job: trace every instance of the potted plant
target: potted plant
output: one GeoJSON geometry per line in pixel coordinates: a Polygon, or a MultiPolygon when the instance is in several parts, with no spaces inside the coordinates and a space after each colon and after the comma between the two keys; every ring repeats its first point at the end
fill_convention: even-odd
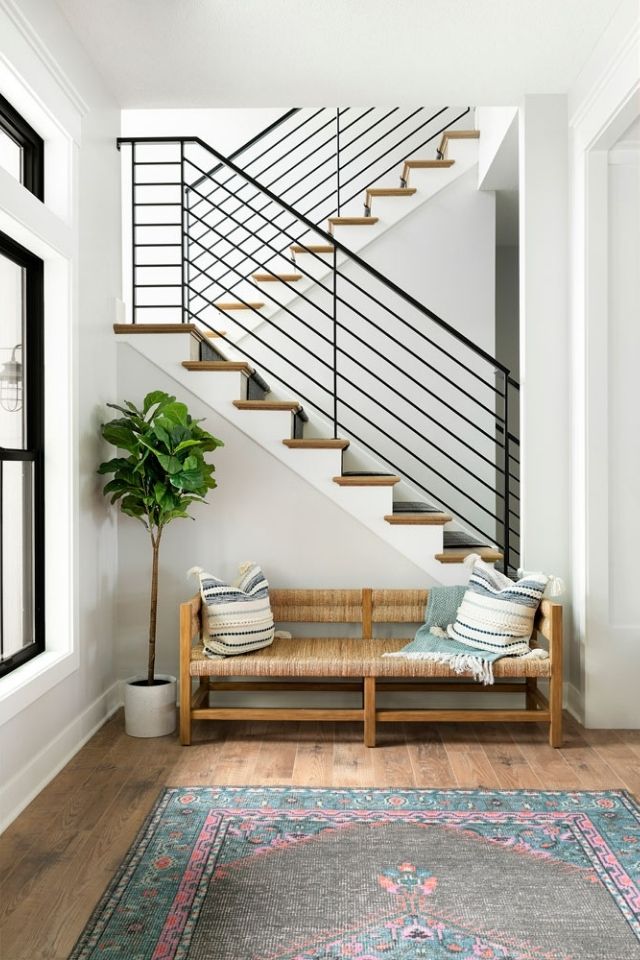
{"type": "Polygon", "coordinates": [[[102,462],[98,474],[112,474],[103,491],[114,503],[118,501],[122,512],[141,522],[150,536],[152,555],[148,643],[147,676],[130,678],[125,685],[125,723],[127,734],[142,737],[162,736],[173,732],[175,726],[176,678],[155,673],[158,588],[158,565],[160,545],[164,529],[173,519],[190,517],[187,511],[192,502],[203,502],[208,490],[215,488],[214,467],[204,456],[224,444],[199,426],[200,421],[192,419],[185,404],[163,391],[153,391],[144,398],[142,410],[127,400],[123,405],[107,404],[122,415],[101,426],[102,438],[128,454],[102,462]]]}

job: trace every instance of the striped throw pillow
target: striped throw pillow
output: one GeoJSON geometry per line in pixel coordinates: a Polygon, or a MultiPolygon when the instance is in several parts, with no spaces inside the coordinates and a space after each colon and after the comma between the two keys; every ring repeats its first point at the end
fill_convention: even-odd
{"type": "Polygon", "coordinates": [[[206,607],[207,631],[203,639],[204,650],[207,655],[215,657],[250,653],[270,645],[274,638],[274,623],[269,600],[268,583],[259,566],[251,561],[240,565],[238,579],[232,584],[228,584],[200,569],[193,569],[199,575],[202,600],[206,607]]]}
{"type": "Polygon", "coordinates": [[[507,655],[521,655],[529,652],[529,641],[532,634],[535,615],[550,577],[540,573],[528,573],[516,583],[483,561],[475,554],[466,559],[472,570],[466,591],[457,613],[455,622],[447,627],[449,637],[470,647],[507,655]]]}

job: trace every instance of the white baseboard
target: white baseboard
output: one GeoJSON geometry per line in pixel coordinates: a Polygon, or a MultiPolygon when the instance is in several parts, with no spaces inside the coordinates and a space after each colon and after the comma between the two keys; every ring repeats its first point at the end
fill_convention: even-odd
{"type": "Polygon", "coordinates": [[[121,693],[121,685],[119,681],[114,683],[65,728],[42,750],[24,765],[21,771],[0,787],[0,834],[45,787],[122,704],[121,693]]]}
{"type": "Polygon", "coordinates": [[[584,723],[584,697],[581,691],[567,680],[564,684],[564,708],[580,723],[584,723]]]}

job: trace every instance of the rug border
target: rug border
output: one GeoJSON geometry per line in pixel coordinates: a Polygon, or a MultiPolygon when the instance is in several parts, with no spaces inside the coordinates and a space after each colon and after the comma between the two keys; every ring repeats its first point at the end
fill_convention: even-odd
{"type": "Polygon", "coordinates": [[[399,788],[387,787],[309,787],[301,785],[257,785],[253,784],[239,785],[209,784],[186,785],[166,785],[161,788],[142,824],[136,833],[113,876],[101,894],[95,907],[86,921],[80,934],[68,956],[68,960],[79,960],[80,954],[103,910],[105,901],[110,897],[126,872],[148,830],[154,818],[163,805],[168,805],[169,796],[177,791],[190,791],[218,789],[233,793],[254,790],[278,792],[293,791],[303,791],[315,793],[344,791],[354,794],[369,794],[373,792],[398,794],[415,793],[425,794],[488,795],[493,794],[551,796],[574,794],[589,796],[616,796],[625,798],[631,805],[640,819],[640,802],[628,789],[578,790],[565,789],[555,790],[520,788],[507,789],[493,788],[430,788],[408,787],[399,788]]]}
{"type": "Polygon", "coordinates": [[[186,789],[194,789],[187,787],[166,787],[161,788],[142,824],[130,844],[123,858],[111,879],[103,891],[95,907],[85,924],[69,955],[68,960],[76,960],[84,946],[85,942],[90,936],[103,908],[104,903],[112,894],[124,875],[135,855],[139,845],[147,832],[156,814],[165,802],[168,802],[168,796],[171,791],[186,789]]]}

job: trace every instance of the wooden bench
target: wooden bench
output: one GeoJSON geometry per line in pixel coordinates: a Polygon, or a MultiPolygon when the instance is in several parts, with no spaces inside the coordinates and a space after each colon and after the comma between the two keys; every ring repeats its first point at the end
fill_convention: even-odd
{"type": "Polygon", "coordinates": [[[297,637],[275,640],[271,646],[251,654],[219,659],[206,658],[201,640],[203,610],[200,594],[180,606],[180,736],[182,745],[190,745],[192,720],[320,720],[364,722],[364,744],[376,746],[376,724],[413,721],[549,722],[549,743],[556,748],[562,743],[563,640],[562,633],[562,606],[543,599],[536,618],[532,645],[546,638],[550,659],[503,658],[494,664],[495,685],[486,687],[475,681],[458,677],[444,664],[384,657],[384,653],[399,650],[414,634],[413,628],[404,638],[374,637],[375,624],[422,624],[428,590],[271,590],[270,595],[275,624],[361,624],[360,637],[297,637]],[[409,691],[523,694],[524,707],[520,709],[389,709],[376,706],[376,693],[409,691]],[[311,691],[360,692],[361,706],[350,708],[229,707],[210,705],[209,699],[219,691],[311,691]],[[537,686],[540,678],[549,682],[548,699],[537,686]],[[194,691],[193,680],[200,681],[194,691]]]}

